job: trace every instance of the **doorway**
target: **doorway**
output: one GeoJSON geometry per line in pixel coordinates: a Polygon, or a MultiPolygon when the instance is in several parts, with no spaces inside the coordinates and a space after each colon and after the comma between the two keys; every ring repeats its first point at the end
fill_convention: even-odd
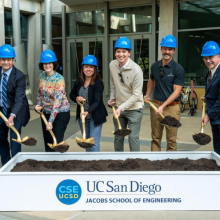
{"type": "Polygon", "coordinates": [[[98,64],[98,71],[102,79],[103,75],[103,37],[99,37],[93,38],[95,37],[91,38],[71,39],[67,39],[67,57],[68,57],[67,61],[68,75],[68,79],[70,79],[70,83],[67,83],[67,93],[69,94],[80,74],[81,66],[83,59],[87,54],[93,55],[97,58],[98,64]]]}
{"type": "MultiPolygon", "coordinates": [[[[147,34],[145,35],[133,35],[127,36],[131,42],[132,46],[131,54],[130,58],[140,66],[143,72],[144,83],[143,84],[143,94],[145,94],[146,93],[147,83],[149,79],[150,69],[151,66],[153,62],[152,58],[154,57],[150,56],[150,51],[152,51],[151,35],[147,34]]],[[[119,37],[113,36],[115,37],[110,37],[110,57],[112,60],[115,59],[115,54],[114,46],[116,41],[119,37]]]]}

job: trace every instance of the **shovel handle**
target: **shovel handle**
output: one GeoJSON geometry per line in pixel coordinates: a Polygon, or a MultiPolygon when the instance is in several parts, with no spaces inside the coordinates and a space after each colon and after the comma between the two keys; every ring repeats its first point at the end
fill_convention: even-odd
{"type": "MultiPolygon", "coordinates": [[[[13,125],[9,124],[9,127],[16,133],[17,137],[17,141],[21,141],[21,137],[19,133],[15,127],[13,125]]],[[[2,112],[0,110],[0,117],[6,122],[8,122],[8,120],[2,112]]]]}
{"type": "MultiPolygon", "coordinates": [[[[82,114],[82,119],[81,117],[82,123],[83,136],[83,140],[86,140],[86,135],[85,122],[85,118],[84,114],[82,114]]],[[[83,99],[83,102],[81,102],[77,100],[77,103],[80,105],[81,113],[85,113],[84,112],[84,106],[86,102],[86,99],[83,99]]]]}
{"type": "Polygon", "coordinates": [[[122,129],[118,116],[115,114],[115,105],[112,106],[112,112],[113,110],[114,117],[117,121],[119,129],[122,129]]]}
{"type": "MultiPolygon", "coordinates": [[[[201,99],[202,103],[203,101],[202,112],[202,120],[204,118],[205,114],[206,107],[206,103],[204,102],[202,98],[201,99]]],[[[204,124],[202,121],[201,126],[201,133],[204,133],[204,124]]]]}
{"type": "MultiPolygon", "coordinates": [[[[48,122],[44,114],[43,115],[44,108],[42,107],[40,111],[39,111],[35,109],[35,113],[36,111],[39,115],[40,113],[40,115],[46,126],[48,126],[48,122]]],[[[52,130],[53,129],[48,129],[48,130],[50,133],[53,139],[53,144],[54,146],[57,145],[57,141],[55,136],[52,130]]]]}
{"type": "MultiPolygon", "coordinates": [[[[144,102],[148,104],[149,104],[156,112],[157,108],[151,101],[148,101],[144,99],[144,102]]],[[[159,114],[163,119],[164,117],[164,115],[159,112],[159,114]]]]}

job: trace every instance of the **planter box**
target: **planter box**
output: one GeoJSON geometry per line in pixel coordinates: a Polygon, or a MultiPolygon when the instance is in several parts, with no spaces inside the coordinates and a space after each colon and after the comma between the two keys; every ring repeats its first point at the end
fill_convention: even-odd
{"type": "Polygon", "coordinates": [[[209,172],[197,171],[155,171],[111,172],[10,172],[17,162],[21,162],[27,159],[32,159],[44,161],[50,161],[57,160],[61,161],[68,160],[89,160],[116,159],[139,158],[153,160],[187,158],[195,160],[201,158],[214,159],[220,167],[220,159],[219,155],[213,152],[126,152],[120,153],[110,152],[100,152],[98,153],[19,153],[4,166],[0,170],[0,211],[62,211],[85,210],[220,210],[219,200],[220,194],[217,186],[220,181],[220,172],[213,171],[209,172]]]}

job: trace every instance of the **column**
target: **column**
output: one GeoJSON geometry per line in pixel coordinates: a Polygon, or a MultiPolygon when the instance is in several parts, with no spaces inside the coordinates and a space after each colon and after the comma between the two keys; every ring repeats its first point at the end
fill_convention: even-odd
{"type": "MultiPolygon", "coordinates": [[[[160,16],[159,27],[159,39],[158,43],[160,44],[162,38],[166,35],[173,35],[174,33],[174,16],[175,0],[163,0],[161,1],[160,2],[160,16]]],[[[158,48],[158,60],[162,58],[160,45],[158,48]]]]}
{"type": "Polygon", "coordinates": [[[52,43],[52,19],[51,4],[51,0],[46,0],[44,1],[45,5],[45,44],[43,46],[43,50],[49,49],[53,50],[52,43]]]}
{"type": "Polygon", "coordinates": [[[20,13],[19,0],[11,0],[12,8],[12,18],[13,30],[14,48],[16,56],[16,58],[15,67],[24,73],[26,77],[26,93],[29,104],[29,105],[33,105],[31,91],[29,83],[29,80],[27,68],[27,62],[24,45],[21,40],[21,30],[20,17],[20,13]]]}
{"type": "Polygon", "coordinates": [[[4,44],[5,44],[5,25],[4,10],[4,1],[2,0],[0,0],[0,31],[1,29],[0,36],[0,46],[4,44]]]}

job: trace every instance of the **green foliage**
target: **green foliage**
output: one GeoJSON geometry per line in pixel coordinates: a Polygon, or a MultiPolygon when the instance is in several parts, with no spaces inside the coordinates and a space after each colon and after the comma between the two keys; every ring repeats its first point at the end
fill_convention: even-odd
{"type": "Polygon", "coordinates": [[[149,67],[149,57],[142,57],[138,58],[138,64],[141,68],[144,74],[145,73],[148,71],[149,67]]]}

